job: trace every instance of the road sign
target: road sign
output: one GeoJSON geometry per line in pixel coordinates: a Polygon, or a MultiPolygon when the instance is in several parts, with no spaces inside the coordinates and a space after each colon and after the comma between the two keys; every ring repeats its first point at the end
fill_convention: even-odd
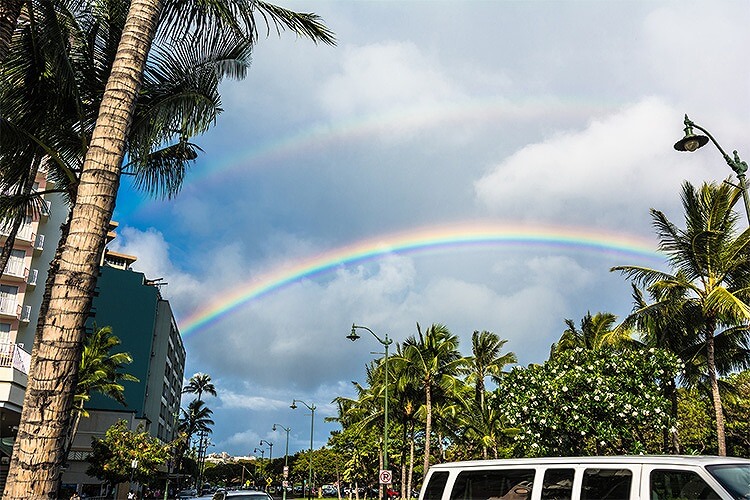
{"type": "Polygon", "coordinates": [[[266,481],[269,486],[272,484],[272,478],[268,477],[266,481]]]}
{"type": "Polygon", "coordinates": [[[283,477],[286,478],[288,477],[289,468],[288,466],[284,466],[283,469],[283,477]]]}
{"type": "Polygon", "coordinates": [[[379,475],[379,484],[391,484],[392,482],[392,474],[391,470],[380,470],[379,475]]]}

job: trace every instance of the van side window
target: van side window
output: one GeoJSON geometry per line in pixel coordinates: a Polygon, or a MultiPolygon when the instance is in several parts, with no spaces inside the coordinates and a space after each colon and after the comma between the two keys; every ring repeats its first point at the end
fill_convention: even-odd
{"type": "Polygon", "coordinates": [[[443,492],[449,476],[449,473],[445,471],[440,471],[432,474],[425,489],[424,500],[441,500],[443,492]]]}
{"type": "Polygon", "coordinates": [[[653,470],[650,474],[650,500],[720,500],[720,496],[695,472],[683,470],[653,470]]]}
{"type": "Polygon", "coordinates": [[[544,477],[541,495],[541,500],[572,500],[572,492],[575,469],[547,469],[544,473],[544,477]]]}
{"type": "Polygon", "coordinates": [[[451,500],[530,500],[535,473],[534,469],[486,469],[484,470],[472,470],[459,473],[451,493],[451,500]]]}
{"type": "Polygon", "coordinates": [[[584,472],[581,493],[581,500],[629,500],[630,494],[632,479],[632,472],[628,469],[586,469],[584,472]]]}

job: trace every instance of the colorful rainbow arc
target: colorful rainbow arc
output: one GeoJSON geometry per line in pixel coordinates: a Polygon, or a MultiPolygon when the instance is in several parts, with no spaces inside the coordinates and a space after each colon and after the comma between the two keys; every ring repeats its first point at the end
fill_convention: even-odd
{"type": "Polygon", "coordinates": [[[341,267],[376,259],[387,254],[402,254],[469,246],[501,246],[542,247],[581,252],[607,253],[638,258],[663,261],[663,255],[655,252],[655,243],[639,236],[599,232],[572,228],[515,227],[484,225],[486,226],[436,227],[390,235],[370,240],[362,241],[275,269],[225,293],[218,299],[204,308],[196,311],[182,322],[182,334],[186,337],[227,315],[243,305],[293,283],[305,280],[341,267]]]}

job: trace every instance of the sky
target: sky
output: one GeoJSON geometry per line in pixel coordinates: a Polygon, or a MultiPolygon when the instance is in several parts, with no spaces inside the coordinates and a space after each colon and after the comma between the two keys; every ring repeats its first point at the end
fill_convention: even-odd
{"type": "Polygon", "coordinates": [[[578,324],[586,312],[612,312],[622,319],[632,308],[629,282],[609,268],[629,264],[669,269],[658,252],[649,209],[659,209],[681,226],[680,185],[735,178],[715,147],[709,145],[693,154],[676,152],[672,144],[682,137],[684,114],[711,132],[726,150],[749,156],[750,78],[745,47],[750,47],[750,3],[743,1],[498,1],[335,1],[298,2],[278,0],[286,8],[317,13],[336,34],[337,46],[316,45],[287,32],[259,40],[247,78],[222,84],[223,113],[212,130],[194,141],[203,149],[177,198],[165,201],[145,198],[123,183],[114,217],[120,224],[112,249],[139,256],[132,268],[168,282],[161,292],[171,303],[187,349],[186,377],[200,371],[211,375],[219,396],[206,398],[216,420],[209,452],[260,456],[260,440],[273,442],[273,457],[283,456],[287,435],[272,424],[289,427],[289,453],[310,447],[311,424],[317,449],[338,426],[324,420],[335,415],[334,397],[354,397],[352,381],[364,382],[366,364],[381,356],[382,346],[363,329],[356,344],[346,339],[354,322],[398,343],[437,322],[459,337],[461,353],[470,356],[472,331],[487,330],[498,334],[523,365],[544,361],[570,318],[578,324]],[[290,409],[293,398],[316,406],[314,419],[303,405],[290,409]]]}

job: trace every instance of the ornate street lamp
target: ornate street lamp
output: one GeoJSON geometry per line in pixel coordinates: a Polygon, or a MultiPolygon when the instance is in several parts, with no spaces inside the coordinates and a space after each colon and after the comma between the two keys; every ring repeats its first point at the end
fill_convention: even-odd
{"type": "Polygon", "coordinates": [[[361,337],[356,333],[356,329],[362,329],[368,331],[380,344],[384,346],[385,355],[384,360],[385,377],[384,380],[384,440],[383,457],[384,469],[388,471],[388,425],[389,421],[388,400],[388,372],[389,346],[392,344],[393,340],[386,334],[383,340],[369,328],[364,326],[353,324],[352,326],[351,333],[346,338],[354,342],[361,337]]]}
{"type": "MultiPolygon", "coordinates": [[[[286,433],[285,455],[284,458],[284,483],[288,482],[287,481],[288,473],[288,448],[290,427],[286,427],[280,424],[273,424],[272,430],[275,431],[277,430],[277,426],[283,429],[286,433]]],[[[286,500],[287,487],[285,483],[282,486],[282,500],[286,500]]]]}
{"type": "Polygon", "coordinates": [[[674,148],[679,151],[693,152],[706,144],[710,141],[714,144],[721,154],[726,162],[735,173],[739,181],[739,188],[742,194],[748,221],[750,225],[750,202],[748,198],[747,188],[745,178],[745,174],[748,169],[747,163],[741,160],[736,150],[733,151],[733,157],[729,156],[710,133],[704,128],[696,124],[685,115],[684,121],[685,129],[684,127],[685,136],[680,140],[674,144],[674,148]],[[693,128],[698,129],[707,135],[695,134],[693,128]]]}
{"type": "Polygon", "coordinates": [[[301,400],[294,399],[289,408],[296,409],[297,407],[296,402],[301,403],[311,411],[311,419],[310,442],[309,472],[308,475],[308,498],[311,498],[312,492],[312,463],[313,441],[314,417],[316,407],[313,402],[313,404],[309,405],[305,402],[301,400]]]}

